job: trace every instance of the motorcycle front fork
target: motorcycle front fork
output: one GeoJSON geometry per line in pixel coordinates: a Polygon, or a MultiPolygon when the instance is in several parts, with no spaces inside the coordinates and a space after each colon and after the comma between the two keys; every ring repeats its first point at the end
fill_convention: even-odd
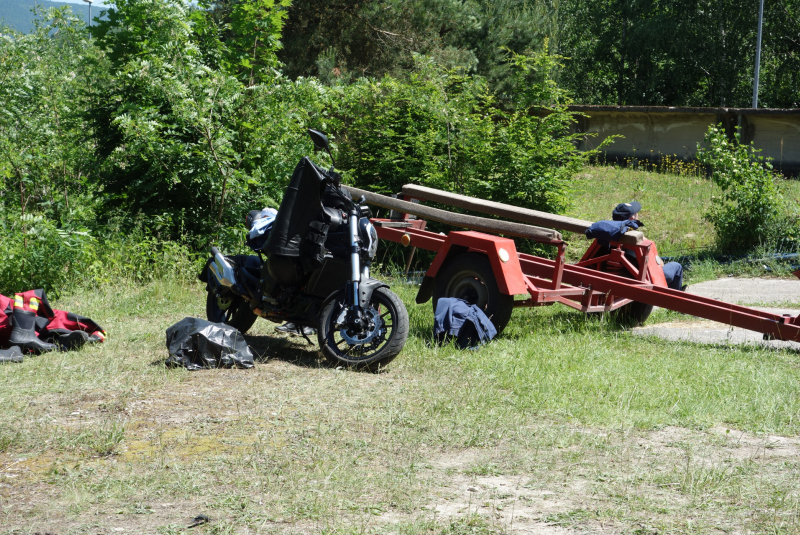
{"type": "Polygon", "coordinates": [[[360,252],[358,241],[358,214],[357,207],[350,211],[349,220],[349,241],[351,262],[350,297],[348,305],[351,310],[356,311],[359,304],[359,286],[361,279],[360,252]]]}
{"type": "Polygon", "coordinates": [[[358,226],[359,218],[358,209],[356,208],[349,213],[349,240],[351,264],[351,276],[346,293],[346,306],[342,311],[337,323],[342,324],[346,322],[345,318],[351,320],[347,323],[360,322],[362,318],[359,295],[359,288],[361,281],[369,279],[370,274],[369,269],[369,264],[361,265],[360,252],[360,247],[358,235],[358,226]]]}

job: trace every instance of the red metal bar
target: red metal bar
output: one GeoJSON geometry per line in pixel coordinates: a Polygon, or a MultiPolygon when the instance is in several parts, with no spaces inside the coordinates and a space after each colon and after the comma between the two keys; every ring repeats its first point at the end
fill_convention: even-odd
{"type": "MultiPolygon", "coordinates": [[[[376,226],[376,230],[379,238],[398,243],[402,243],[403,235],[408,235],[410,240],[409,245],[423,249],[438,252],[441,247],[445,242],[446,236],[419,229],[413,227],[401,228],[376,226]]],[[[375,221],[391,221],[389,220],[372,220],[375,221]]]]}
{"type": "MultiPolygon", "coordinates": [[[[595,291],[644,303],[770,335],[776,339],[796,341],[800,341],[800,317],[786,317],[667,288],[568,264],[564,269],[563,281],[574,286],[590,286],[595,291]]],[[[525,275],[546,276],[555,268],[555,261],[520,253],[520,262],[525,275]]]]}

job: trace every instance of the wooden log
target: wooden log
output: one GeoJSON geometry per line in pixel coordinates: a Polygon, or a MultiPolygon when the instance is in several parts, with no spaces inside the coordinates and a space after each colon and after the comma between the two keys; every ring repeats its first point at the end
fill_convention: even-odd
{"type": "Polygon", "coordinates": [[[342,187],[348,190],[354,199],[358,199],[362,194],[366,199],[367,203],[378,206],[417,216],[428,220],[432,220],[458,227],[533,240],[548,243],[562,241],[562,236],[558,231],[524,224],[484,218],[454,213],[373,193],[353,187],[343,185],[342,187]]]}
{"type": "MultiPolygon", "coordinates": [[[[475,198],[417,185],[408,184],[403,186],[402,191],[404,195],[417,199],[434,202],[514,220],[582,234],[591,226],[593,222],[573,218],[475,198]]],[[[620,241],[627,244],[640,244],[644,238],[643,233],[638,231],[630,231],[624,235],[620,241]]]]}
{"type": "Polygon", "coordinates": [[[548,213],[480,199],[417,185],[408,184],[403,186],[402,191],[405,196],[435,202],[473,211],[484,213],[535,225],[549,227],[582,234],[591,226],[592,222],[548,213]]]}

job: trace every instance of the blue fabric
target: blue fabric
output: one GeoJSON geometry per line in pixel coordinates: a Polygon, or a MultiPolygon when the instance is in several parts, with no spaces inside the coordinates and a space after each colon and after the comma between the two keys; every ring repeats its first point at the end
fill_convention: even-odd
{"type": "Polygon", "coordinates": [[[593,223],[585,232],[586,237],[590,239],[597,239],[598,241],[606,243],[610,241],[619,242],[623,235],[629,230],[638,230],[642,225],[641,221],[635,220],[615,221],[607,220],[603,220],[593,223]]]}
{"type": "Polygon", "coordinates": [[[265,208],[262,212],[262,216],[255,220],[246,240],[247,245],[255,251],[259,251],[265,244],[268,238],[277,214],[276,210],[269,208],[265,208]]]}
{"type": "Polygon", "coordinates": [[[683,282],[683,269],[681,264],[677,262],[669,262],[663,266],[663,270],[668,287],[672,289],[679,290],[682,288],[683,282]]]}
{"type": "Polygon", "coordinates": [[[471,305],[464,300],[456,298],[440,298],[437,303],[434,322],[434,336],[440,343],[454,337],[457,345],[461,349],[478,347],[494,338],[498,332],[484,312],[475,305],[471,305]]]}

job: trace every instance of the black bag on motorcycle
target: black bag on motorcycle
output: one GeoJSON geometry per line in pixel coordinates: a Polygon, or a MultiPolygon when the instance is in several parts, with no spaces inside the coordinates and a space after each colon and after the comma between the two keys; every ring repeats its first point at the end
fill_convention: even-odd
{"type": "Polygon", "coordinates": [[[278,257],[300,258],[304,272],[309,272],[321,265],[324,255],[324,244],[328,228],[323,215],[321,196],[325,187],[325,178],[321,171],[307,158],[303,158],[297,165],[286,189],[268,241],[264,249],[268,257],[269,271],[278,282],[285,284],[294,284],[289,266],[294,263],[278,257]]]}

